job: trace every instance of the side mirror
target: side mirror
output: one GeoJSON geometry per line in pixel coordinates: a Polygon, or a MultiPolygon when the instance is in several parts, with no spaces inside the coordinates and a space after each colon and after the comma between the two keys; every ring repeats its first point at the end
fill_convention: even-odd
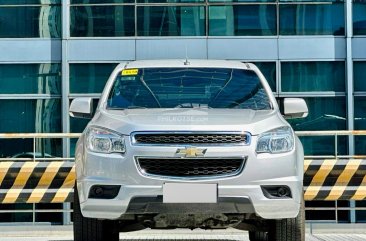
{"type": "Polygon", "coordinates": [[[297,118],[304,118],[308,116],[308,108],[306,103],[304,99],[300,98],[285,98],[283,103],[284,111],[284,116],[286,119],[297,118]]]}
{"type": "Polygon", "coordinates": [[[92,98],[75,98],[71,103],[69,112],[70,116],[77,118],[83,118],[90,119],[92,118],[93,108],[93,103],[92,98]]]}

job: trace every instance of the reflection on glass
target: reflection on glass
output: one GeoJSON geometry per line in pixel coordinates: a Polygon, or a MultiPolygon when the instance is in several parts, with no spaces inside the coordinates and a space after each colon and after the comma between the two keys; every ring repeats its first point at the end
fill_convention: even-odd
{"type": "Polygon", "coordinates": [[[135,0],[70,0],[70,3],[73,4],[99,4],[116,3],[134,3],[135,0]]]}
{"type": "Polygon", "coordinates": [[[357,96],[355,97],[354,98],[354,128],[357,130],[366,130],[366,97],[361,97],[357,96]]]}
{"type": "Polygon", "coordinates": [[[360,2],[358,3],[354,2],[353,5],[353,34],[356,35],[366,35],[366,3],[364,2],[360,2]]]}
{"type": "Polygon", "coordinates": [[[61,0],[1,0],[0,3],[0,5],[26,5],[43,4],[61,4],[61,0]]]}
{"type": "Polygon", "coordinates": [[[276,92],[276,63],[274,62],[255,62],[254,64],[257,66],[265,77],[273,92],[276,92]]]}
{"type": "MultiPolygon", "coordinates": [[[[357,130],[366,130],[366,96],[362,97],[356,96],[358,97],[354,97],[354,129],[357,130]]],[[[366,155],[366,136],[355,136],[355,154],[358,155],[366,155]]]]}
{"type": "Polygon", "coordinates": [[[278,0],[208,0],[208,2],[213,3],[225,3],[234,2],[232,3],[239,2],[237,3],[244,2],[275,2],[278,0]]]}
{"type": "Polygon", "coordinates": [[[337,61],[331,62],[325,61],[327,62],[281,62],[281,87],[283,92],[296,92],[319,91],[326,91],[345,92],[345,63],[342,61],[337,61]]]}
{"type": "MultiPolygon", "coordinates": [[[[304,148],[304,155],[330,155],[334,156],[336,151],[335,138],[332,136],[311,136],[309,137],[299,137],[304,148]]],[[[348,140],[346,136],[339,136],[337,139],[337,155],[347,155],[348,145],[348,140]]]]}
{"type": "Polygon", "coordinates": [[[71,22],[70,33],[71,37],[98,37],[131,36],[135,36],[134,11],[134,6],[114,5],[116,6],[106,6],[74,6],[70,7],[71,22]]]}
{"type": "MultiPolygon", "coordinates": [[[[47,99],[41,100],[0,100],[0,133],[61,133],[61,103],[60,99],[47,99]]],[[[0,156],[12,156],[20,153],[33,151],[33,141],[25,139],[17,139],[13,141],[2,139],[0,139],[0,156]]],[[[40,153],[47,153],[51,155],[61,156],[62,150],[61,139],[40,139],[36,141],[36,151],[40,153]]]]}
{"type": "Polygon", "coordinates": [[[148,6],[146,7],[137,7],[137,19],[138,35],[141,36],[201,36],[205,35],[205,7],[177,6],[148,6]]]}
{"type": "Polygon", "coordinates": [[[271,107],[268,97],[257,75],[252,71],[239,69],[221,68],[158,68],[140,68],[134,76],[118,75],[115,80],[108,97],[106,108],[117,109],[123,109],[131,107],[162,108],[190,108],[204,106],[211,108],[227,108],[240,109],[269,110],[271,107]]]}
{"type": "MultiPolygon", "coordinates": [[[[35,215],[35,221],[38,222],[49,222],[53,224],[62,224],[63,219],[63,215],[62,213],[50,212],[36,212],[35,215]]],[[[38,210],[48,210],[63,209],[63,204],[61,203],[39,203],[35,204],[35,209],[38,210]]]]}
{"type": "Polygon", "coordinates": [[[209,36],[253,36],[276,35],[276,5],[267,5],[245,5],[223,6],[209,6],[209,36]]]}
{"type": "Polygon", "coordinates": [[[44,5],[42,6],[32,6],[0,7],[0,38],[61,38],[61,6],[50,6],[44,5]]]}
{"type": "MultiPolygon", "coordinates": [[[[306,216],[306,220],[323,220],[321,221],[328,220],[334,220],[336,219],[334,210],[306,210],[305,212],[306,216]]],[[[335,208],[335,201],[306,201],[305,204],[305,206],[310,208],[313,207],[320,207],[325,208],[323,207],[330,208],[335,208]]]]}
{"type": "Polygon", "coordinates": [[[70,93],[101,93],[103,89],[108,78],[116,66],[118,64],[112,63],[87,63],[85,64],[70,64],[70,93]]]}
{"type": "MultiPolygon", "coordinates": [[[[356,211],[356,222],[362,223],[366,223],[366,210],[358,210],[360,211],[356,211]]],[[[364,201],[356,201],[356,207],[361,207],[365,208],[366,206],[366,200],[362,200],[364,201]]]]}
{"type": "Polygon", "coordinates": [[[137,3],[198,3],[205,2],[205,0],[137,0],[137,3]]]}
{"type": "Polygon", "coordinates": [[[354,91],[366,91],[366,77],[365,73],[366,65],[366,61],[355,61],[353,65],[354,69],[354,91]]]}
{"type": "Polygon", "coordinates": [[[339,3],[343,3],[346,1],[344,0],[277,0],[280,2],[284,2],[288,3],[288,2],[292,3],[295,2],[312,3],[319,3],[317,2],[324,3],[332,3],[334,2],[339,3]]]}
{"type": "Polygon", "coordinates": [[[295,130],[301,131],[312,130],[345,130],[347,125],[346,114],[346,102],[345,97],[310,97],[308,98],[304,98],[307,104],[309,109],[309,113],[308,117],[301,119],[292,119],[288,120],[295,130]]]}
{"type": "Polygon", "coordinates": [[[280,35],[345,35],[344,3],[330,3],[328,4],[286,4],[280,5],[280,35]]]}
{"type": "MultiPolygon", "coordinates": [[[[9,223],[14,223],[18,222],[19,223],[32,222],[32,213],[20,213],[11,212],[7,213],[0,213],[0,222],[9,223]]],[[[33,204],[29,203],[19,203],[17,204],[0,204],[0,210],[32,210],[33,206],[33,204]]]]}
{"type": "MultiPolygon", "coordinates": [[[[295,131],[327,130],[347,130],[346,107],[346,97],[311,97],[309,98],[304,98],[309,108],[309,113],[308,117],[301,119],[290,119],[287,121],[291,124],[295,131]]],[[[301,138],[304,149],[306,155],[334,155],[335,143],[334,137],[303,137],[301,138]]],[[[345,154],[347,151],[347,138],[339,137],[338,142],[338,154],[345,154]]]]}
{"type": "Polygon", "coordinates": [[[47,63],[45,64],[0,64],[0,94],[61,94],[61,64],[53,64],[47,63]]]}
{"type": "MultiPolygon", "coordinates": [[[[25,222],[31,223],[33,220],[33,214],[30,212],[21,213],[17,212],[8,212],[6,213],[0,213],[0,223],[27,223],[25,222]]],[[[47,222],[53,224],[62,224],[62,213],[54,213],[56,212],[48,213],[43,212],[39,213],[35,213],[35,222],[47,222]]],[[[26,210],[31,211],[33,208],[33,204],[29,203],[19,203],[15,204],[0,204],[0,210],[19,210],[17,211],[26,210]]],[[[36,210],[45,209],[51,210],[56,209],[62,209],[62,203],[42,203],[34,205],[36,210]]]]}

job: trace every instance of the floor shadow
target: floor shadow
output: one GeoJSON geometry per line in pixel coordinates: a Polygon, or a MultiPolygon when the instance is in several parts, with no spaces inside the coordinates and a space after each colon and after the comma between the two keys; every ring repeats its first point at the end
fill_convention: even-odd
{"type": "MultiPolygon", "coordinates": [[[[194,239],[182,239],[176,238],[178,239],[159,239],[159,241],[201,241],[205,240],[210,241],[238,241],[235,239],[204,239],[200,238],[194,239]]],[[[120,239],[120,241],[132,241],[151,240],[155,240],[157,239],[151,238],[147,238],[145,239],[141,238],[137,238],[135,239],[120,239]]],[[[51,241],[74,241],[72,240],[48,240],[51,241]]]]}

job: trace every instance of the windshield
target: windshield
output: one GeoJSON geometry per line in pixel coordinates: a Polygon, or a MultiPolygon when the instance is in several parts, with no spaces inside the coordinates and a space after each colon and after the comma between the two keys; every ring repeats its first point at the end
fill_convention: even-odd
{"type": "Polygon", "coordinates": [[[222,68],[145,68],[141,69],[125,69],[116,78],[108,98],[107,108],[112,109],[141,108],[231,108],[242,109],[265,110],[271,109],[271,105],[267,95],[263,88],[259,79],[255,72],[250,70],[222,68]]]}

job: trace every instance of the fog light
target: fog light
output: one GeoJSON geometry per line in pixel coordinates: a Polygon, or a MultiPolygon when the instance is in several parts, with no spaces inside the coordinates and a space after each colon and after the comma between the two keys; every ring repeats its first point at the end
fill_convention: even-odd
{"type": "Polygon", "coordinates": [[[120,186],[118,185],[95,185],[93,186],[92,186],[89,192],[89,198],[98,199],[111,199],[115,198],[118,194],[120,189],[120,186]]]}
{"type": "Polygon", "coordinates": [[[104,195],[103,194],[104,192],[102,188],[100,187],[96,187],[94,190],[95,195],[98,196],[104,195]]]}
{"type": "Polygon", "coordinates": [[[279,189],[278,187],[277,193],[279,197],[282,197],[287,196],[287,190],[285,188],[281,187],[279,189]]]}
{"type": "Polygon", "coordinates": [[[287,186],[261,186],[264,196],[270,199],[287,198],[292,198],[291,191],[289,187],[287,186]]]}

